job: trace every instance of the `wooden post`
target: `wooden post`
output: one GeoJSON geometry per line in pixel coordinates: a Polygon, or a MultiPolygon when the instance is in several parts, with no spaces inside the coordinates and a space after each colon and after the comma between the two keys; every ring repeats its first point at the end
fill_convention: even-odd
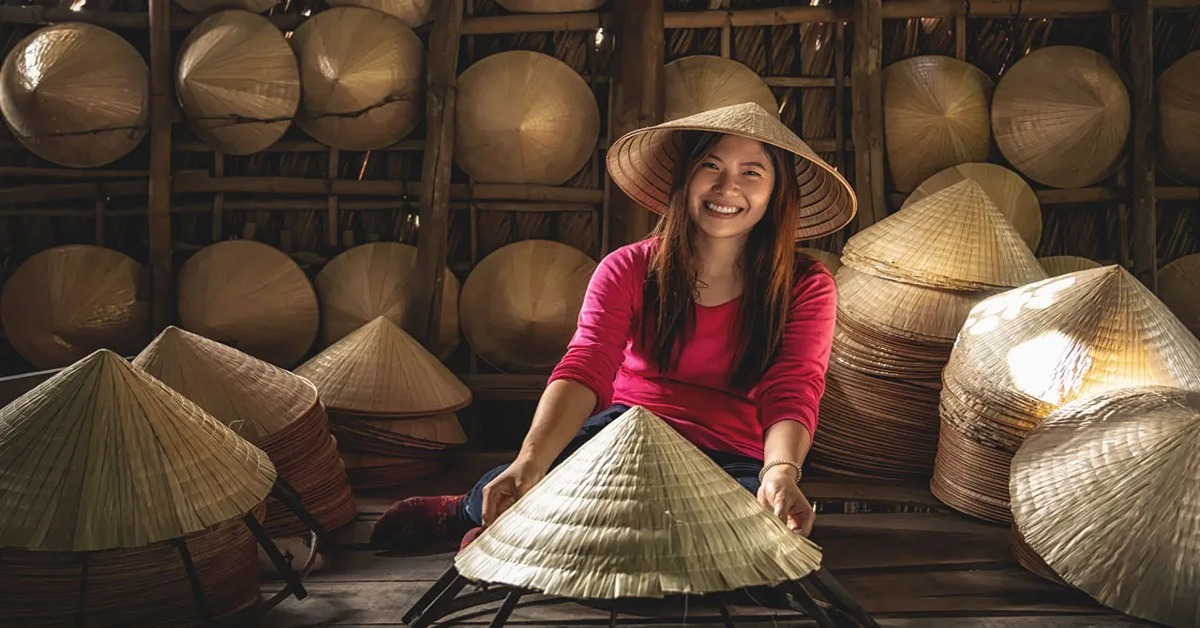
{"type": "Polygon", "coordinates": [[[1133,199],[1131,217],[1133,230],[1133,274],[1152,291],[1157,291],[1157,250],[1154,129],[1153,0],[1132,0],[1130,16],[1131,22],[1130,51],[1132,84],[1132,113],[1133,199]]]}
{"type": "MultiPolygon", "coordinates": [[[[614,141],[622,135],[635,129],[656,124],[663,120],[665,105],[665,92],[662,78],[664,63],[664,0],[615,0],[614,11],[615,23],[615,69],[612,86],[612,101],[610,116],[611,137],[614,141]]],[[[612,249],[644,238],[651,230],[651,216],[649,211],[632,200],[610,182],[609,243],[612,249]]]]}
{"type": "Polygon", "coordinates": [[[885,172],[883,141],[882,64],[882,31],[881,0],[854,0],[854,41],[852,66],[853,120],[852,132],[856,163],[855,186],[858,203],[858,226],[860,230],[887,217],[884,193],[885,172]]]}
{"type": "Polygon", "coordinates": [[[443,284],[443,270],[446,264],[450,198],[450,182],[453,150],[456,95],[456,81],[464,0],[443,0],[435,4],[434,18],[429,47],[426,104],[426,121],[427,135],[422,171],[422,192],[419,205],[418,249],[416,265],[415,304],[407,322],[408,331],[428,348],[435,339],[440,315],[443,284]]]}
{"type": "Polygon", "coordinates": [[[149,0],[150,83],[150,157],[148,203],[148,225],[150,262],[152,281],[152,331],[155,336],[174,320],[172,304],[173,273],[171,231],[170,198],[171,172],[170,168],[172,111],[170,90],[172,63],[171,55],[170,0],[149,0]]]}

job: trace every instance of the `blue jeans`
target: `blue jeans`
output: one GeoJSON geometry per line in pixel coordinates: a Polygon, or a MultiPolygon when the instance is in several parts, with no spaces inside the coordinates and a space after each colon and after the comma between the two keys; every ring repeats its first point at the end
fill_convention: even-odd
{"type": "MultiPolygon", "coordinates": [[[[757,495],[760,485],[758,475],[762,468],[763,462],[752,458],[726,452],[702,450],[727,473],[753,494],[757,495]]],[[[628,410],[628,406],[617,404],[589,418],[582,427],[575,437],[553,463],[551,468],[559,464],[590,439],[628,410]]],[[[510,465],[505,464],[492,469],[485,474],[466,495],[463,503],[461,516],[472,526],[482,526],[483,488],[510,465]]]]}

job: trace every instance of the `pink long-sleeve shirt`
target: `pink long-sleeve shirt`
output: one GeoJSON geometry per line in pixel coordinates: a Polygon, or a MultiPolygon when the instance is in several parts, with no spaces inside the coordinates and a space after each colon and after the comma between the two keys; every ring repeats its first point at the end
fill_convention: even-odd
{"type": "Polygon", "coordinates": [[[550,374],[549,382],[566,378],[582,383],[597,395],[596,412],[613,404],[640,405],[664,419],[693,444],[703,449],[734,453],[761,460],[763,456],[763,434],[772,424],[793,419],[815,434],[836,317],[836,287],[826,267],[808,257],[798,260],[791,307],[781,347],[772,365],[749,394],[733,389],[727,384],[735,366],[740,312],[755,305],[743,303],[741,297],[716,306],[696,306],[694,332],[683,346],[676,366],[668,372],[660,372],[650,352],[638,340],[635,332],[642,317],[642,288],[658,239],[653,238],[618,248],[603,259],[591,278],[574,335],[562,360],[550,374]]]}

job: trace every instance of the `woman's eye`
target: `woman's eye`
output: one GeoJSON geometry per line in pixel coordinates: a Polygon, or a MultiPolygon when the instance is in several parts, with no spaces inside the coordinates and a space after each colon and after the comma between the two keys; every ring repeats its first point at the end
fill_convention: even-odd
{"type": "Polygon", "coordinates": [[[743,174],[750,176],[757,177],[761,177],[761,173],[760,173],[756,171],[747,171],[743,174]]]}
{"type": "Polygon", "coordinates": [[[713,169],[717,169],[717,167],[715,163],[708,161],[709,162],[704,162],[702,163],[702,167],[713,169]]]}

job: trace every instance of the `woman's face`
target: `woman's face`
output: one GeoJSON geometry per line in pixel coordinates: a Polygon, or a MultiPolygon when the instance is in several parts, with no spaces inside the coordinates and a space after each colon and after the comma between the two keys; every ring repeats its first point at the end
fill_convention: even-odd
{"type": "Polygon", "coordinates": [[[776,173],[761,141],[726,134],[707,154],[702,156],[687,185],[687,205],[689,217],[702,233],[713,239],[745,238],[751,230],[764,216],[773,190],[776,173]]]}

